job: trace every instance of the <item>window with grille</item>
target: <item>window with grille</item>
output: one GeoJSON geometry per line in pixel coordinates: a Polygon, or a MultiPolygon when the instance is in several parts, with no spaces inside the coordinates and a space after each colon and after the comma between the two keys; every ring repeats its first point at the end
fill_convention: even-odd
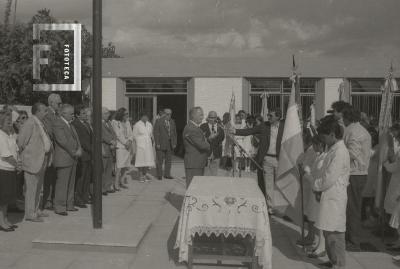
{"type": "MultiPolygon", "coordinates": [[[[360,111],[365,113],[369,116],[378,119],[380,111],[381,103],[381,94],[382,96],[381,88],[385,81],[383,78],[372,79],[356,79],[350,79],[351,95],[351,99],[352,105],[360,111]]],[[[393,100],[392,113],[392,117],[393,121],[400,120],[400,92],[395,92],[393,100]]],[[[400,79],[396,79],[398,86],[400,82],[400,79]]]]}
{"type": "MultiPolygon", "coordinates": [[[[261,113],[262,103],[261,95],[265,92],[270,96],[267,98],[268,108],[276,108],[281,109],[282,115],[286,114],[291,88],[291,80],[288,78],[248,78],[250,85],[250,113],[254,115],[261,113]]],[[[300,90],[303,119],[309,118],[310,114],[310,107],[314,100],[316,89],[316,84],[319,79],[317,78],[300,78],[300,90]]]]}

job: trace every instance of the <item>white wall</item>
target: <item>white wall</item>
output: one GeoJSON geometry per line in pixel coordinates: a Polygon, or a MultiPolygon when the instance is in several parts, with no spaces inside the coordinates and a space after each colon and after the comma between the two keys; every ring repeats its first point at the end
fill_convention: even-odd
{"type": "Polygon", "coordinates": [[[111,110],[116,110],[117,108],[117,78],[103,78],[102,81],[102,106],[106,107],[111,110]]]}
{"type": "Polygon", "coordinates": [[[332,103],[339,100],[339,88],[344,79],[340,78],[325,78],[318,82],[317,86],[316,97],[316,119],[319,119],[323,117],[327,114],[326,111],[330,109],[332,103]]]}
{"type": "Polygon", "coordinates": [[[201,106],[204,111],[206,117],[208,112],[213,110],[217,112],[218,116],[222,118],[223,113],[228,112],[231,98],[233,92],[235,96],[236,111],[242,110],[243,90],[243,78],[194,78],[194,106],[201,106]]]}

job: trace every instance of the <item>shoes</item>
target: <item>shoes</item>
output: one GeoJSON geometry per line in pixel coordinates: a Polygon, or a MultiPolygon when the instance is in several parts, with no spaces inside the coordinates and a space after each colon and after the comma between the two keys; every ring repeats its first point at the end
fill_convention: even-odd
{"type": "Polygon", "coordinates": [[[5,228],[1,226],[0,227],[0,231],[9,232],[15,231],[15,229],[11,227],[5,228]]]}
{"type": "Polygon", "coordinates": [[[397,255],[392,257],[393,261],[397,262],[400,261],[400,255],[397,255]]]}
{"type": "Polygon", "coordinates": [[[359,245],[356,244],[351,242],[346,242],[346,251],[353,252],[361,252],[361,247],[360,249],[359,245]]]}
{"type": "Polygon", "coordinates": [[[138,181],[141,183],[145,183],[147,181],[143,178],[142,178],[138,181]]]}
{"type": "Polygon", "coordinates": [[[42,218],[45,217],[49,217],[49,214],[43,212],[39,212],[37,215],[37,216],[42,218]]]}
{"type": "Polygon", "coordinates": [[[102,192],[102,195],[107,196],[109,194],[106,192],[102,192]]]}
{"type": "Polygon", "coordinates": [[[305,239],[303,240],[300,239],[296,241],[296,245],[301,246],[301,247],[304,246],[311,246],[313,244],[313,240],[307,240],[307,238],[303,238],[305,239]]]}
{"type": "Polygon", "coordinates": [[[25,221],[36,222],[44,222],[44,220],[42,218],[38,217],[34,218],[26,218],[25,221]]]}
{"type": "Polygon", "coordinates": [[[162,180],[162,177],[157,177],[158,180],[162,180]]]}
{"type": "Polygon", "coordinates": [[[326,254],[326,251],[323,251],[318,253],[314,252],[312,253],[307,255],[308,258],[318,259],[319,258],[326,256],[327,252],[326,254]]]}
{"type": "Polygon", "coordinates": [[[73,212],[78,211],[78,209],[74,207],[75,208],[67,209],[67,211],[72,211],[73,212]]]}
{"type": "Polygon", "coordinates": [[[115,193],[115,190],[108,190],[107,193],[115,193]]]}
{"type": "Polygon", "coordinates": [[[174,179],[174,177],[170,176],[164,176],[164,178],[169,179],[174,179]]]}
{"type": "Polygon", "coordinates": [[[68,216],[68,213],[66,212],[56,212],[54,213],[62,216],[68,216]]]}
{"type": "Polygon", "coordinates": [[[124,189],[128,189],[128,187],[126,185],[122,184],[119,185],[119,186],[124,189]]]}
{"type": "Polygon", "coordinates": [[[329,262],[320,263],[319,265],[323,267],[330,268],[334,267],[333,266],[333,264],[332,263],[328,261],[329,262]]]}
{"type": "Polygon", "coordinates": [[[14,229],[18,228],[18,226],[14,224],[13,223],[10,227],[14,229]]]}
{"type": "Polygon", "coordinates": [[[87,206],[85,204],[81,203],[77,203],[74,205],[80,208],[87,208],[87,206]]]}

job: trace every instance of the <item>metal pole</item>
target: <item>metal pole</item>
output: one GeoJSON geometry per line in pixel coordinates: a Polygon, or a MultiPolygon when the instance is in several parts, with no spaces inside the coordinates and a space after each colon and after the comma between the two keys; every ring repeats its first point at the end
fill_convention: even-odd
{"type": "Polygon", "coordinates": [[[101,144],[102,140],[101,136],[102,130],[102,75],[102,0],[93,0],[93,85],[92,92],[93,102],[92,100],[93,108],[93,129],[94,133],[93,142],[93,153],[92,157],[94,161],[93,170],[94,182],[93,219],[93,227],[96,229],[102,228],[102,154],[101,150],[102,146],[101,144]]]}

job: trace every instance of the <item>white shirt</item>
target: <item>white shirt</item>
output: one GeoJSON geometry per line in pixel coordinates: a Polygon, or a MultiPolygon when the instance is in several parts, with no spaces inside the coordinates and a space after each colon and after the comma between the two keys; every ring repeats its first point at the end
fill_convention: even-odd
{"type": "Polygon", "coordinates": [[[200,127],[200,125],[191,120],[189,121],[192,122],[195,126],[200,127]]]}
{"type": "Polygon", "coordinates": [[[15,171],[16,167],[7,162],[2,160],[2,158],[11,157],[11,156],[15,158],[16,161],[18,157],[18,147],[16,141],[16,139],[11,135],[9,135],[2,130],[0,130],[0,169],[10,171],[15,171]]]}
{"type": "Polygon", "coordinates": [[[71,127],[69,122],[63,117],[61,116],[60,118],[70,127],[71,127]]]}
{"type": "Polygon", "coordinates": [[[279,122],[276,124],[271,124],[270,127],[270,142],[267,154],[274,155],[276,155],[276,145],[278,133],[279,127],[279,122]]]}
{"type": "Polygon", "coordinates": [[[213,134],[215,133],[216,135],[217,131],[217,124],[215,123],[216,124],[212,124],[208,123],[209,129],[211,134],[213,134]],[[213,125],[214,127],[214,133],[213,132],[213,125]]]}
{"type": "Polygon", "coordinates": [[[51,142],[47,134],[44,130],[44,127],[42,122],[34,115],[32,115],[33,118],[35,122],[39,125],[39,129],[44,143],[44,148],[46,153],[48,153],[50,150],[51,146],[51,142]]]}

